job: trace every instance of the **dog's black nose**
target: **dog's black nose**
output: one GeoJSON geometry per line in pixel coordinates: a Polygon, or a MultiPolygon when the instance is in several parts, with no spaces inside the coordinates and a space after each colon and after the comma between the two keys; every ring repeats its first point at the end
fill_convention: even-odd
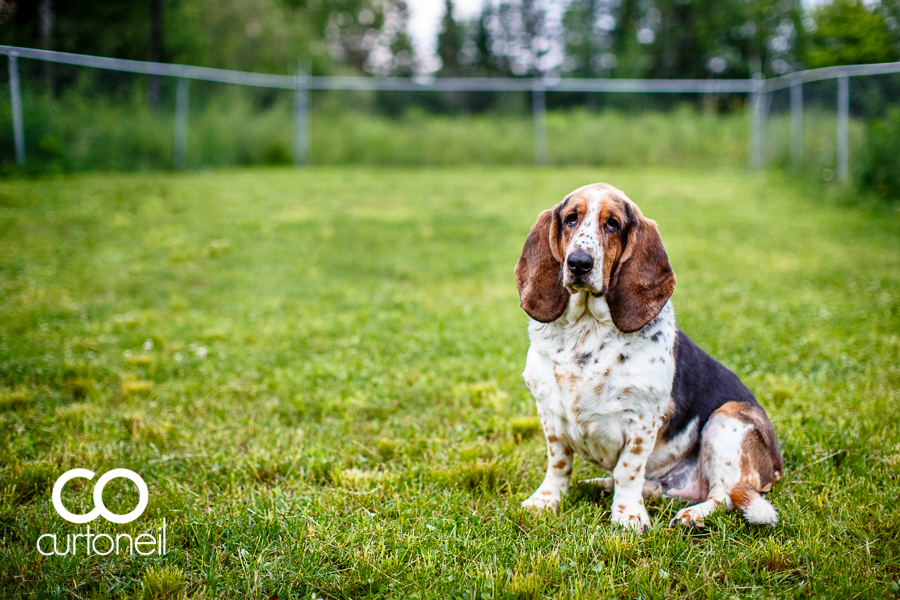
{"type": "Polygon", "coordinates": [[[576,275],[583,275],[589,273],[593,266],[593,259],[587,253],[581,252],[575,252],[568,257],[567,262],[567,266],[572,273],[576,275]]]}

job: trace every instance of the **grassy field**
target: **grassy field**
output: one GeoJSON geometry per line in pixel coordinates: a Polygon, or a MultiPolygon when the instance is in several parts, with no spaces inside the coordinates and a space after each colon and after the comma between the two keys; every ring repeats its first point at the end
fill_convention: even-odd
{"type": "MultiPolygon", "coordinates": [[[[183,174],[93,175],[0,181],[0,598],[533,598],[900,597],[900,215],[883,205],[834,197],[771,174],[626,168],[377,170],[356,168],[268,169],[183,174]],[[716,513],[701,534],[664,527],[682,504],[664,498],[647,503],[655,527],[641,537],[611,528],[608,497],[577,483],[556,515],[533,515],[518,507],[542,480],[546,460],[531,397],[520,378],[528,341],[512,271],[534,217],[580,184],[600,179],[622,187],[659,225],[679,281],[673,300],[683,330],[741,376],[769,411],[785,455],[786,474],[769,496],[782,517],[775,529],[748,526],[736,513],[716,513]],[[40,535],[84,532],[59,518],[49,501],[53,483],[63,472],[80,466],[101,474],[121,466],[139,472],[149,486],[149,507],[127,526],[94,520],[93,532],[141,534],[167,522],[167,554],[160,556],[42,556],[35,548],[40,535]]],[[[134,487],[119,478],[106,487],[104,504],[122,514],[135,506],[134,487]]],[[[72,513],[91,510],[91,486],[71,484],[63,498],[72,513]]],[[[576,479],[597,474],[576,460],[576,479]]]]}

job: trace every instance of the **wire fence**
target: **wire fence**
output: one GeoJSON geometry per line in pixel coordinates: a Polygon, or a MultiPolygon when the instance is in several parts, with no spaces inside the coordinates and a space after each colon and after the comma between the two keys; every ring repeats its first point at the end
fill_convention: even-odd
{"type": "Polygon", "coordinates": [[[311,76],[299,69],[294,76],[236,71],[194,66],[128,60],[0,45],[0,53],[7,56],[16,162],[20,165],[26,164],[26,145],[23,114],[22,89],[18,65],[19,58],[137,74],[175,78],[177,82],[174,142],[174,167],[185,168],[187,155],[190,82],[196,80],[293,91],[293,163],[299,167],[308,163],[310,142],[310,91],[317,90],[431,92],[529,92],[531,96],[535,164],[542,165],[549,163],[547,140],[547,93],[716,94],[746,94],[749,98],[748,162],[751,169],[764,166],[766,125],[773,99],[778,92],[790,90],[790,155],[792,165],[797,169],[804,162],[803,97],[804,84],[832,80],[837,80],[836,133],[836,177],[843,182],[849,178],[850,150],[849,132],[850,112],[850,78],[900,73],[900,62],[833,67],[797,72],[782,77],[766,80],[759,76],[749,79],[668,80],[660,79],[584,79],[552,77],[536,78],[468,78],[311,76]]]}

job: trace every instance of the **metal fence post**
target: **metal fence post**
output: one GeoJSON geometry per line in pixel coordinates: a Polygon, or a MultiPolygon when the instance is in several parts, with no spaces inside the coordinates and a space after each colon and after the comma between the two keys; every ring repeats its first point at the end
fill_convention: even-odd
{"type": "Polygon", "coordinates": [[[838,180],[843,181],[847,181],[849,174],[849,78],[845,71],[838,78],[838,104],[837,127],[837,170],[838,180]]]}
{"type": "Polygon", "coordinates": [[[803,97],[802,82],[799,78],[791,83],[790,92],[791,130],[791,156],[793,169],[798,171],[802,168],[803,158],[803,97]]]}
{"type": "Polygon", "coordinates": [[[756,73],[753,77],[753,90],[751,98],[751,137],[750,164],[751,168],[761,168],[763,164],[764,126],[764,108],[763,97],[764,81],[761,73],[756,73]]]}
{"type": "Polygon", "coordinates": [[[17,64],[17,56],[15,52],[10,52],[8,56],[8,63],[11,103],[16,160],[19,165],[25,165],[25,143],[20,82],[17,64]]]}
{"type": "Polygon", "coordinates": [[[178,78],[176,98],[175,135],[174,158],[174,165],[176,169],[184,169],[186,166],[187,142],[188,136],[189,92],[190,80],[186,78],[178,78]]]}
{"type": "Polygon", "coordinates": [[[294,143],[293,154],[295,166],[307,165],[309,140],[309,94],[307,74],[302,70],[298,70],[295,79],[294,120],[294,143]]]}
{"type": "Polygon", "coordinates": [[[532,89],[534,141],[534,160],[537,165],[548,165],[547,133],[546,114],[546,94],[543,81],[536,79],[532,89]]]}

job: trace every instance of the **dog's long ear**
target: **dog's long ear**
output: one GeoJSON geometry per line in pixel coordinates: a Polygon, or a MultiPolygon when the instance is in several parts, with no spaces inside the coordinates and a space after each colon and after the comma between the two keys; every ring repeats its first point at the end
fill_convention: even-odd
{"type": "Polygon", "coordinates": [[[540,213],[525,242],[521,256],[515,268],[516,281],[520,296],[520,305],[530,317],[540,322],[549,323],[559,318],[565,310],[570,294],[562,285],[562,267],[557,246],[558,226],[554,227],[555,213],[551,208],[540,213]]]}
{"type": "Polygon", "coordinates": [[[613,322],[620,331],[627,333],[638,331],[657,316],[674,291],[676,279],[655,222],[644,217],[637,212],[627,232],[626,246],[619,260],[609,286],[607,298],[613,322]]]}

